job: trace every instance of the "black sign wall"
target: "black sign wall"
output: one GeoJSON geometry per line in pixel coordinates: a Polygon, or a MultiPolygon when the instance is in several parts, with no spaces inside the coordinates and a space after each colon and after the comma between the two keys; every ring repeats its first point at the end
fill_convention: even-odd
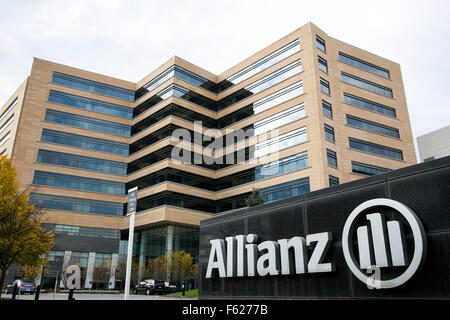
{"type": "MultiPolygon", "coordinates": [[[[200,225],[200,278],[199,292],[200,298],[255,298],[259,299],[318,298],[450,298],[450,156],[367,178],[291,198],[237,211],[229,214],[202,221],[200,225]],[[238,274],[239,253],[245,252],[240,261],[246,262],[240,268],[248,268],[247,254],[246,241],[256,245],[263,243],[273,244],[278,255],[274,261],[260,262],[260,267],[270,269],[269,263],[273,263],[272,270],[278,268],[279,274],[258,275],[255,259],[254,275],[238,274]],[[279,240],[296,238],[300,247],[304,239],[305,257],[305,272],[297,275],[291,265],[291,274],[281,275],[279,240]],[[389,288],[375,288],[356,276],[343,252],[343,230],[350,216],[358,206],[366,202],[375,205],[362,211],[352,222],[347,244],[356,267],[370,279],[375,279],[386,285],[391,279],[407,279],[402,284],[389,288]],[[217,262],[221,247],[224,251],[223,260],[224,267],[232,266],[232,271],[220,274],[217,262]],[[402,205],[410,214],[404,215],[395,208],[379,204],[385,201],[402,205]],[[322,255],[318,265],[309,265],[315,250],[322,255]],[[319,248],[318,235],[325,241],[330,237],[326,248],[319,248]],[[360,268],[363,264],[377,266],[378,270],[360,268]],[[210,256],[213,242],[217,250],[210,256]],[[386,199],[382,202],[368,202],[375,199],[386,199]],[[212,265],[207,278],[208,263],[212,265]],[[227,257],[227,247],[233,253],[227,257]],[[411,278],[404,276],[412,270],[411,278]],[[409,265],[417,263],[417,270],[409,265]],[[238,250],[240,243],[243,250],[238,250]]],[[[267,249],[256,253],[257,258],[268,253],[267,249]]],[[[292,249],[288,257],[292,263],[295,259],[292,249]]]]}

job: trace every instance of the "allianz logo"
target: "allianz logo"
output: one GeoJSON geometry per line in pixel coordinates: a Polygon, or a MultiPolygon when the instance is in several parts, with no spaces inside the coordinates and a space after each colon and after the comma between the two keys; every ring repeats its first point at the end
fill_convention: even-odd
{"type": "MultiPolygon", "coordinates": [[[[342,247],[344,258],[351,272],[369,288],[383,289],[396,287],[406,282],[413,276],[423,263],[426,255],[426,239],[423,227],[417,215],[405,204],[389,199],[379,198],[366,201],[358,206],[351,212],[344,225],[342,236],[342,247]],[[397,220],[386,221],[383,214],[375,211],[382,207],[389,207],[405,219],[413,235],[414,254],[409,260],[404,231],[402,224],[397,220]],[[407,268],[403,273],[390,279],[381,279],[381,268],[402,267],[407,268]],[[369,225],[358,226],[365,217],[369,225]],[[355,237],[357,241],[356,251],[353,244],[355,237]],[[354,250],[359,254],[357,259],[354,250]]],[[[332,232],[311,233],[305,237],[295,236],[289,239],[269,240],[258,243],[258,235],[254,234],[230,236],[223,239],[216,239],[210,240],[211,247],[205,278],[213,278],[216,273],[220,278],[280,276],[311,273],[334,272],[336,268],[335,263],[327,260],[327,252],[333,240],[332,232]],[[309,246],[313,247],[312,253],[308,257],[308,250],[309,246]]]]}

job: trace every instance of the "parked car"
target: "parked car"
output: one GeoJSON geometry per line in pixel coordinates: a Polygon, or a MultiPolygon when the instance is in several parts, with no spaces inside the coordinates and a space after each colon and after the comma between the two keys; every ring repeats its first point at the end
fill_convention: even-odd
{"type": "Polygon", "coordinates": [[[133,290],[134,294],[138,294],[143,293],[147,295],[158,293],[161,294],[167,294],[166,289],[164,281],[160,280],[143,280],[137,284],[133,290]]]}
{"type": "Polygon", "coordinates": [[[169,293],[173,293],[178,291],[177,286],[174,282],[165,282],[166,292],[169,293]]]}
{"type": "Polygon", "coordinates": [[[15,280],[14,282],[6,286],[5,294],[12,294],[14,290],[14,285],[17,284],[17,288],[16,293],[23,294],[27,293],[31,294],[35,294],[36,286],[31,281],[23,280],[15,280]]]}

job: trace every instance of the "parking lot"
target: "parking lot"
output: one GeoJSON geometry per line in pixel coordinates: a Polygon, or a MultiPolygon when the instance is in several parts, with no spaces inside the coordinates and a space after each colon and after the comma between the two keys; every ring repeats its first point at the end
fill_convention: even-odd
{"type": "MultiPolygon", "coordinates": [[[[75,290],[73,297],[77,300],[123,300],[124,298],[123,294],[77,294],[75,290]]],[[[197,298],[181,297],[166,295],[138,295],[130,294],[130,300],[181,300],[179,299],[188,300],[197,300],[197,298]]],[[[40,293],[39,300],[68,300],[68,293],[58,293],[54,295],[51,293],[40,293]]],[[[16,299],[21,300],[34,300],[35,296],[26,294],[28,295],[16,295],[16,299]]],[[[12,294],[2,294],[2,299],[11,299],[12,294]]]]}

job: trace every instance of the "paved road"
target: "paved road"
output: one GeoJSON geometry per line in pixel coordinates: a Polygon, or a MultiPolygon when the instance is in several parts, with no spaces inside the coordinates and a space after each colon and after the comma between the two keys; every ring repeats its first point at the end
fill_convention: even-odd
{"type": "MultiPolygon", "coordinates": [[[[74,296],[75,300],[123,300],[124,298],[123,294],[78,294],[75,291],[74,296]]],[[[143,295],[130,295],[130,300],[187,300],[198,300],[195,298],[179,297],[164,295],[149,295],[151,296],[143,295]]],[[[50,293],[40,293],[39,300],[68,300],[68,294],[64,293],[58,293],[54,295],[50,293]]],[[[34,300],[35,295],[24,295],[16,296],[17,299],[22,300],[34,300]]],[[[12,294],[2,294],[2,298],[10,299],[12,296],[12,294]]]]}

